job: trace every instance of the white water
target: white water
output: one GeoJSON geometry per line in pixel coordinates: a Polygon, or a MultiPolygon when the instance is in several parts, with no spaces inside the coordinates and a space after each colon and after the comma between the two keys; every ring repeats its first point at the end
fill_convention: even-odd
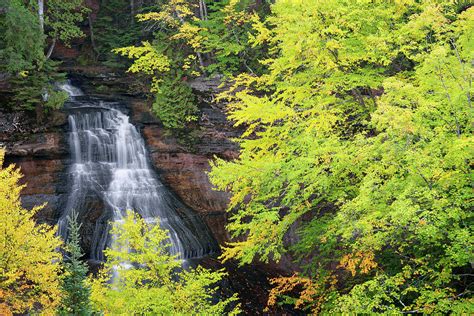
{"type": "Polygon", "coordinates": [[[72,86],[69,80],[66,81],[66,82],[59,84],[58,85],[59,88],[64,91],[67,92],[70,97],[80,96],[84,95],[82,91],[79,88],[72,86]]]}
{"type": "MultiPolygon", "coordinates": [[[[70,186],[68,201],[59,221],[59,230],[62,237],[67,238],[67,217],[75,210],[79,215],[79,219],[84,218],[96,217],[91,245],[90,258],[104,261],[103,250],[111,245],[113,238],[109,233],[111,222],[121,222],[129,209],[138,212],[145,221],[154,223],[159,220],[161,227],[168,230],[171,243],[170,253],[177,254],[183,259],[202,256],[215,250],[216,244],[202,220],[174,196],[158,179],[148,160],[148,154],[142,137],[136,128],[129,121],[129,117],[119,109],[120,103],[81,98],[81,100],[72,97],[68,105],[70,114],[68,119],[70,129],[69,140],[72,156],[72,163],[69,170],[70,186]]],[[[63,89],[73,97],[83,95],[81,91],[69,84],[64,84],[63,89]]]]}

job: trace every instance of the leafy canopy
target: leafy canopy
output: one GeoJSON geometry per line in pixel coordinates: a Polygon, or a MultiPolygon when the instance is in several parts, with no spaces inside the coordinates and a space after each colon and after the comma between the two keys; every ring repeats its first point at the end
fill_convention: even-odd
{"type": "Polygon", "coordinates": [[[56,236],[56,229],[44,224],[37,225],[33,217],[42,207],[41,205],[30,211],[22,208],[19,199],[23,186],[17,183],[21,176],[19,170],[12,165],[2,169],[4,151],[0,149],[0,282],[0,314],[9,315],[33,312],[53,313],[60,300],[60,255],[56,250],[61,244],[60,238],[56,236]]]}
{"type": "Polygon", "coordinates": [[[174,0],[158,1],[156,8],[143,8],[145,12],[137,15],[137,19],[142,23],[144,31],[153,31],[153,41],[142,41],[141,46],[130,46],[114,49],[115,53],[133,59],[132,65],[128,68],[128,72],[144,74],[151,78],[150,92],[156,95],[152,110],[167,128],[179,128],[196,119],[197,108],[194,102],[190,89],[186,89],[183,85],[190,78],[205,74],[223,74],[228,76],[243,71],[257,72],[260,68],[258,62],[262,50],[254,50],[249,40],[252,22],[258,19],[258,13],[265,10],[266,5],[257,6],[256,1],[238,1],[234,0],[218,1],[210,1],[207,5],[202,1],[174,0]]]}
{"type": "Polygon", "coordinates": [[[271,7],[272,15],[263,22],[255,21],[254,45],[269,45],[269,56],[262,61],[269,71],[259,76],[241,74],[235,78],[236,87],[222,96],[230,101],[230,118],[247,129],[239,141],[241,152],[239,159],[229,162],[217,158],[209,176],[218,189],[231,191],[229,232],[238,239],[224,247],[223,260],[237,259],[243,264],[256,260],[279,260],[284,254],[298,259],[305,272],[301,275],[274,280],[275,288],[269,303],[276,303],[279,299],[313,311],[356,313],[402,311],[407,312],[472,313],[472,264],[473,260],[472,171],[469,164],[473,157],[472,112],[474,41],[474,8],[447,1],[314,1],[280,0],[271,7]],[[291,296],[302,287],[299,298],[291,296]],[[297,242],[289,245],[287,237],[297,242]]]}

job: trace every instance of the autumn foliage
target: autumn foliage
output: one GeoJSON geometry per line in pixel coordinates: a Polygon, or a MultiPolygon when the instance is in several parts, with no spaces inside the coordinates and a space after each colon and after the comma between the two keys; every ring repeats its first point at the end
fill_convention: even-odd
{"type": "Polygon", "coordinates": [[[52,314],[59,303],[61,295],[59,278],[61,254],[55,250],[62,244],[60,240],[56,235],[56,230],[45,224],[38,225],[33,218],[34,214],[42,208],[40,206],[29,211],[22,208],[19,199],[22,186],[17,183],[22,174],[12,165],[5,168],[1,168],[3,161],[4,153],[0,149],[0,287],[0,314],[9,315],[30,312],[36,310],[52,314]]]}
{"type": "Polygon", "coordinates": [[[220,95],[227,102],[229,118],[245,130],[238,140],[241,149],[239,158],[231,161],[216,158],[210,174],[211,181],[220,189],[231,192],[228,229],[235,239],[224,247],[222,259],[248,264],[257,260],[278,261],[284,256],[293,258],[302,271],[300,276],[275,280],[270,304],[292,302],[297,306],[324,313],[473,313],[473,202],[472,179],[473,139],[474,9],[470,1],[325,1],[280,0],[271,5],[271,14],[264,19],[253,18],[250,42],[254,47],[269,50],[260,61],[266,70],[258,74],[242,73],[233,78],[234,88],[220,95]],[[331,287],[333,280],[327,275],[335,275],[337,286],[331,287]]]}

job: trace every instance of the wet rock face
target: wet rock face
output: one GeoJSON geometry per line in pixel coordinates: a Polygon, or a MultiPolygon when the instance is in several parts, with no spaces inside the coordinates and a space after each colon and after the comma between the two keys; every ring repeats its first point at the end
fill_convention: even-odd
{"type": "Polygon", "coordinates": [[[47,132],[33,133],[25,140],[12,143],[8,147],[8,155],[19,157],[41,157],[50,158],[50,159],[67,155],[68,153],[67,145],[65,144],[63,131],[58,132],[47,132]]]}
{"type": "Polygon", "coordinates": [[[200,118],[197,124],[181,135],[165,130],[149,111],[149,105],[141,101],[131,102],[132,119],[137,126],[141,126],[141,130],[148,147],[152,161],[163,182],[173,190],[184,202],[198,213],[203,218],[218,242],[222,244],[231,239],[225,228],[227,221],[226,209],[229,199],[228,193],[213,190],[212,186],[206,173],[210,170],[210,161],[215,156],[230,159],[238,156],[238,146],[229,139],[239,134],[226,119],[223,110],[217,107],[213,108],[203,102],[200,106],[200,118]]]}
{"type": "MultiPolygon", "coordinates": [[[[230,239],[225,227],[227,222],[226,211],[229,198],[229,193],[214,191],[206,173],[210,170],[209,162],[215,156],[230,160],[238,156],[238,147],[230,139],[239,135],[240,131],[236,130],[227,120],[221,105],[208,102],[221,90],[220,78],[196,80],[190,83],[198,98],[200,107],[199,121],[192,124],[187,130],[180,133],[171,132],[165,129],[150,111],[150,106],[146,101],[135,96],[131,98],[127,90],[114,82],[114,77],[103,76],[103,69],[84,69],[71,79],[88,93],[93,92],[95,86],[109,83],[122,93],[107,91],[115,96],[126,96],[132,122],[139,127],[149,149],[151,161],[163,182],[204,219],[218,242],[222,244],[230,239]]],[[[67,192],[67,176],[70,159],[69,147],[67,142],[68,132],[67,116],[64,112],[55,111],[47,115],[45,124],[37,124],[34,115],[22,112],[0,113],[0,144],[7,148],[6,163],[14,163],[20,167],[24,176],[21,181],[28,184],[22,194],[22,200],[27,209],[47,201],[46,207],[39,214],[39,220],[53,224],[58,220],[67,192]]],[[[89,216],[85,221],[83,229],[93,229],[95,212],[90,209],[89,216]]],[[[89,243],[84,239],[84,247],[89,243]]]]}
{"type": "Polygon", "coordinates": [[[41,222],[52,224],[56,223],[60,206],[67,193],[66,176],[66,167],[68,159],[68,148],[66,140],[66,115],[61,112],[52,113],[49,117],[47,122],[39,124],[29,115],[23,112],[15,112],[11,113],[0,113],[0,145],[6,149],[6,165],[14,164],[20,169],[23,176],[19,183],[26,185],[22,192],[21,200],[24,207],[28,209],[46,203],[44,207],[37,215],[37,219],[41,222]]]}

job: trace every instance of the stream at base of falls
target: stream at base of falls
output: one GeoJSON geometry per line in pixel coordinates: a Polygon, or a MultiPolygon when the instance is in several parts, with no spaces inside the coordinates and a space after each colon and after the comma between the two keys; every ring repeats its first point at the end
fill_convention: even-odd
{"type": "Polygon", "coordinates": [[[111,245],[113,238],[110,234],[111,223],[122,221],[128,210],[136,212],[147,222],[152,223],[159,222],[161,227],[168,230],[171,244],[170,253],[184,259],[200,257],[218,251],[218,246],[203,221],[162,184],[151,165],[142,135],[130,121],[125,108],[120,102],[112,102],[86,96],[77,88],[67,83],[59,86],[71,96],[65,107],[68,113],[69,131],[69,143],[71,154],[71,163],[68,174],[69,191],[67,202],[59,221],[59,234],[67,240],[68,218],[73,212],[77,213],[79,222],[91,212],[90,200],[99,201],[92,204],[103,209],[94,211],[101,215],[96,218],[91,241],[89,257],[93,260],[104,261],[104,250],[111,245]]]}

